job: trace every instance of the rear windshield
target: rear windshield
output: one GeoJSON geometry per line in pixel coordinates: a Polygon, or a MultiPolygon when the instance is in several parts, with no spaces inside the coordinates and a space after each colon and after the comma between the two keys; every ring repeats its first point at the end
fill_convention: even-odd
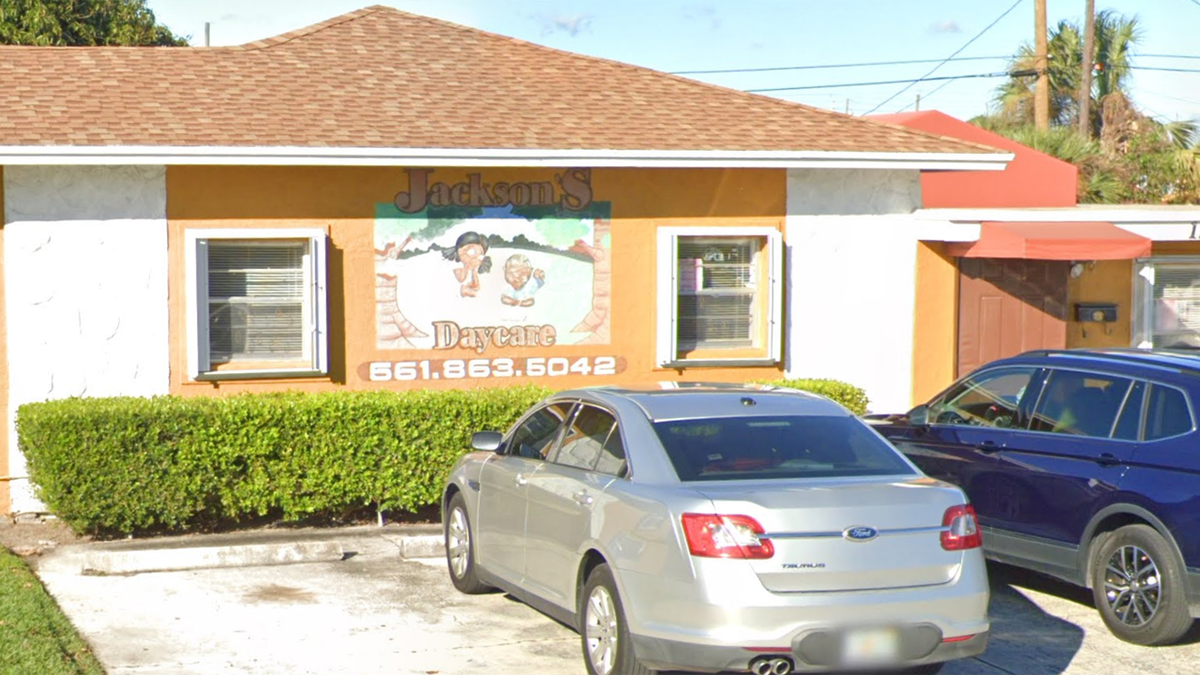
{"type": "Polygon", "coordinates": [[[855,418],[838,416],[780,416],[684,420],[657,422],[654,427],[681,481],[705,481],[788,478],[869,476],[904,474],[911,475],[915,472],[892,446],[855,418]]]}

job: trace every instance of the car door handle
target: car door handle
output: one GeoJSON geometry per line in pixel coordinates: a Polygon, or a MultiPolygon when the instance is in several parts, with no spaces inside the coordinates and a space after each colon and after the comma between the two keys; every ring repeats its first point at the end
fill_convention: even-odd
{"type": "Polygon", "coordinates": [[[593,502],[593,498],[585,491],[581,491],[573,494],[573,499],[580,504],[586,506],[590,506],[593,502]]]}
{"type": "Polygon", "coordinates": [[[1102,466],[1110,466],[1122,463],[1117,457],[1110,453],[1103,453],[1097,457],[1095,461],[1102,466]]]}
{"type": "Polygon", "coordinates": [[[514,480],[516,485],[521,486],[525,486],[529,480],[522,474],[517,474],[514,480]]]}
{"type": "Polygon", "coordinates": [[[975,445],[976,448],[981,451],[987,453],[995,452],[1000,450],[1004,447],[994,441],[988,440],[987,441],[983,441],[975,445]]]}

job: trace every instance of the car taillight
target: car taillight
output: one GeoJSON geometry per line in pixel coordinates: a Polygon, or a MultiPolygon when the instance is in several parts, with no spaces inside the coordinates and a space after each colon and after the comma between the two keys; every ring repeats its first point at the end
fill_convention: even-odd
{"type": "Polygon", "coordinates": [[[977,523],[975,511],[971,505],[957,505],[946,510],[943,519],[943,526],[948,528],[941,532],[941,547],[947,551],[966,550],[982,546],[982,537],[977,523]]]}
{"type": "Polygon", "coordinates": [[[773,557],[774,551],[773,542],[762,536],[765,532],[761,525],[751,517],[740,515],[722,515],[689,513],[682,516],[682,523],[690,552],[693,556],[706,557],[748,559],[767,559],[773,557]]]}

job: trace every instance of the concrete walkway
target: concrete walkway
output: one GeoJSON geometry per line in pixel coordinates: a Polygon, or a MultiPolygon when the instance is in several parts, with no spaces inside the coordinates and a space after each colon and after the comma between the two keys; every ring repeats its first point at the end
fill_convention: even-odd
{"type": "MultiPolygon", "coordinates": [[[[501,593],[466,597],[452,589],[442,558],[405,558],[400,555],[441,555],[438,528],[415,529],[390,526],[80,544],[61,547],[34,561],[36,571],[112,675],[198,675],[238,673],[279,673],[440,675],[552,673],[556,675],[582,675],[584,671],[576,633],[501,593]]],[[[1160,649],[1139,648],[1113,639],[1104,629],[1085,592],[1009,568],[993,566],[992,643],[981,658],[948,664],[944,675],[1109,675],[1114,672],[1171,675],[1193,672],[1200,659],[1200,635],[1193,631],[1190,644],[1160,649]]]]}

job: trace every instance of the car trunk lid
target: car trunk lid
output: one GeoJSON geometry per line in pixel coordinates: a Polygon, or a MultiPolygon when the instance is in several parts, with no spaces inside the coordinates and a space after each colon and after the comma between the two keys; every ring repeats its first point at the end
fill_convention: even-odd
{"type": "Polygon", "coordinates": [[[778,592],[824,592],[906,588],[946,584],[957,576],[963,557],[962,551],[945,551],[940,542],[946,509],[966,502],[958,489],[924,478],[908,480],[865,479],[828,479],[813,481],[739,481],[693,487],[712,501],[716,514],[748,516],[762,525],[775,550],[771,558],[747,560],[766,589],[778,592]]]}

